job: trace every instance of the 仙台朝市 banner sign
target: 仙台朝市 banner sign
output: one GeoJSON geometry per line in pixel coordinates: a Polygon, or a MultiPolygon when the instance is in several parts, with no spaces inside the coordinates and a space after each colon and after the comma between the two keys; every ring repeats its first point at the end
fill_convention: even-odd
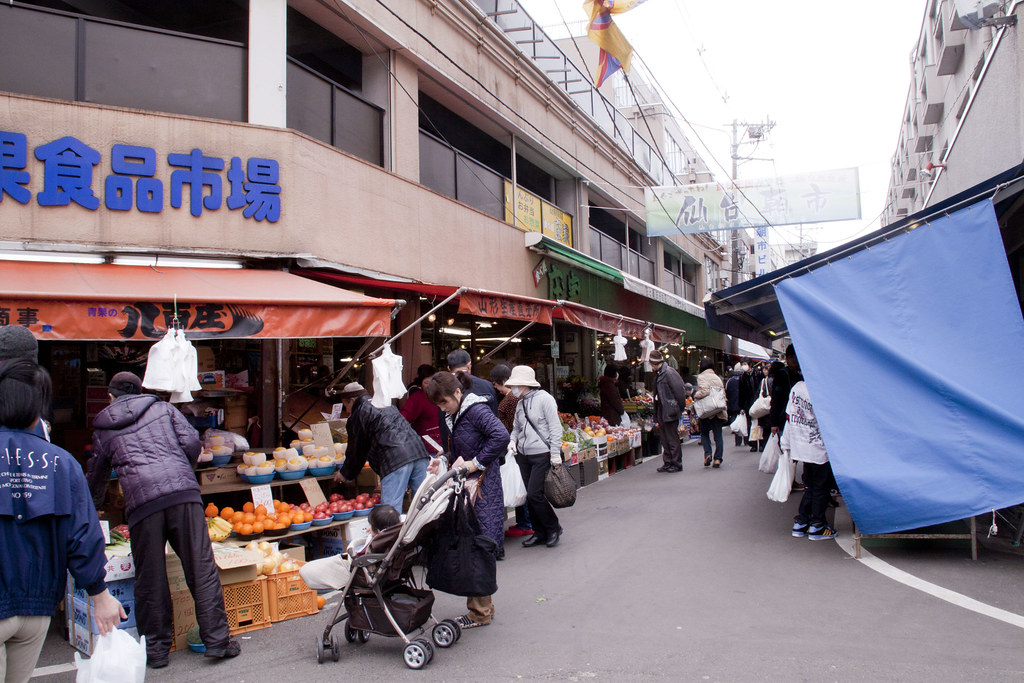
{"type": "Polygon", "coordinates": [[[853,220],[861,218],[858,168],[847,168],[749,180],[736,180],[735,186],[711,183],[645,188],[647,236],[652,236],[759,227],[763,226],[853,220]]]}

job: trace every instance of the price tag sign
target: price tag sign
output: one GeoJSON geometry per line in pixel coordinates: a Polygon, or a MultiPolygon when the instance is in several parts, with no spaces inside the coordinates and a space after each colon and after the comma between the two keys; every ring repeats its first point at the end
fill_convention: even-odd
{"type": "Polygon", "coordinates": [[[318,505],[327,501],[319,482],[315,479],[311,478],[303,478],[299,483],[306,496],[308,503],[314,508],[318,505]]]}
{"type": "Polygon", "coordinates": [[[259,486],[256,486],[251,489],[253,504],[256,507],[263,505],[267,511],[273,510],[273,499],[270,485],[263,485],[259,486]]]}
{"type": "Polygon", "coordinates": [[[101,529],[105,544],[109,545],[111,541],[110,536],[110,530],[109,521],[105,520],[101,520],[99,521],[101,529]]]}

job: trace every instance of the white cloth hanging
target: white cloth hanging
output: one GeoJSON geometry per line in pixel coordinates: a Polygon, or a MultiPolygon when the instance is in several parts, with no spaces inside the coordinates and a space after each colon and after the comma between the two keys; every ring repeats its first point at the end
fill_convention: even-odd
{"type": "Polygon", "coordinates": [[[179,328],[174,330],[174,337],[176,386],[168,400],[172,403],[191,402],[193,398],[190,391],[198,391],[202,388],[198,380],[198,361],[196,349],[186,337],[184,331],[179,328]]]}
{"type": "Polygon", "coordinates": [[[618,361],[622,361],[627,360],[627,357],[625,347],[627,343],[627,339],[621,335],[621,331],[620,329],[613,338],[614,353],[613,360],[618,361]]]}
{"type": "Polygon", "coordinates": [[[153,345],[149,351],[146,369],[142,384],[144,388],[161,391],[172,391],[176,390],[175,347],[174,329],[169,329],[162,339],[153,345]]]}
{"type": "Polygon", "coordinates": [[[640,343],[641,353],[641,361],[648,362],[651,354],[655,348],[655,344],[650,337],[650,330],[645,328],[643,341],[642,339],[640,343]]]}
{"type": "Polygon", "coordinates": [[[381,353],[378,357],[372,360],[372,365],[374,377],[373,382],[373,396],[371,402],[375,407],[381,408],[391,405],[392,400],[400,398],[405,395],[407,390],[402,380],[403,364],[403,359],[392,352],[389,344],[385,344],[381,353]]]}

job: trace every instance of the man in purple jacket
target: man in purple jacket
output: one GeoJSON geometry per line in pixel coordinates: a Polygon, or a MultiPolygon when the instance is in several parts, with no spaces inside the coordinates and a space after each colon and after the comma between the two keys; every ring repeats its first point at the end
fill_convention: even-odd
{"type": "Polygon", "coordinates": [[[139,632],[146,637],[147,663],[151,668],[166,667],[173,636],[171,598],[166,572],[165,545],[168,541],[182,563],[186,581],[194,600],[196,617],[208,657],[221,658],[238,656],[240,649],[237,642],[229,639],[229,630],[221,586],[206,525],[198,482],[193,469],[200,450],[199,434],[174,406],[142,391],[141,380],[129,371],[115,374],[107,388],[112,402],[94,418],[93,457],[89,463],[89,485],[97,508],[103,504],[111,468],[115,470],[124,495],[132,552],[136,569],[135,597],[139,632]]]}

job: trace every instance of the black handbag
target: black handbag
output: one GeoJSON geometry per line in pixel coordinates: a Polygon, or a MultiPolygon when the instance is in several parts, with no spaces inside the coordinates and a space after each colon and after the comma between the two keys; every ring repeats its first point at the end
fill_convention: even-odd
{"type": "Polygon", "coordinates": [[[577,494],[575,481],[565,465],[550,468],[545,477],[544,484],[544,493],[552,507],[557,508],[571,507],[576,501],[577,494]]]}
{"type": "Polygon", "coordinates": [[[481,597],[493,595],[497,591],[496,574],[496,542],[482,533],[466,488],[452,496],[449,505],[439,518],[430,551],[430,558],[427,565],[426,583],[432,588],[449,594],[470,597],[481,597]]]}

